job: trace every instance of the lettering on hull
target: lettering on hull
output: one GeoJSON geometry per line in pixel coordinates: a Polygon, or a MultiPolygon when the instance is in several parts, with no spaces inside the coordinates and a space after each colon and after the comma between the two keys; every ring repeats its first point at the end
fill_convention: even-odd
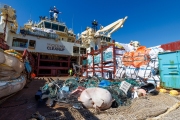
{"type": "Polygon", "coordinates": [[[47,43],[47,50],[53,50],[60,51],[64,51],[65,50],[65,46],[63,45],[53,44],[47,43]]]}

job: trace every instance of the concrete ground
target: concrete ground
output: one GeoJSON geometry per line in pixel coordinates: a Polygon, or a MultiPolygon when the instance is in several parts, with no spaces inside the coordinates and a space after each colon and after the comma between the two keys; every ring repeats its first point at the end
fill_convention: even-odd
{"type": "MultiPolygon", "coordinates": [[[[35,95],[38,89],[45,84],[46,81],[47,83],[47,78],[40,77],[42,78],[36,78],[36,79],[31,81],[27,86],[13,96],[8,99],[0,105],[0,120],[25,120],[31,117],[31,114],[35,113],[36,111],[43,112],[48,112],[54,110],[53,108],[50,108],[45,105],[45,103],[37,103],[39,102],[35,100],[35,95]]],[[[61,78],[59,79],[63,79],[65,78],[61,78]]]]}

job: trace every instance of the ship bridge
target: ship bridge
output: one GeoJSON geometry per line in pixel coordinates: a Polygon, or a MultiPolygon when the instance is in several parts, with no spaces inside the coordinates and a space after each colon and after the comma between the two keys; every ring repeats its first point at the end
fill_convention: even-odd
{"type": "Polygon", "coordinates": [[[67,29],[66,25],[64,23],[49,21],[51,20],[43,20],[36,26],[39,28],[43,28],[50,29],[62,32],[68,32],[67,29]]]}

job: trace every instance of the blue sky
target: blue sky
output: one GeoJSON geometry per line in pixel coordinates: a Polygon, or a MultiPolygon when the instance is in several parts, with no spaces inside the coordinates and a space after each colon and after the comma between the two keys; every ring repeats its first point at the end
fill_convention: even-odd
{"type": "Polygon", "coordinates": [[[91,26],[91,22],[95,19],[102,25],[105,26],[121,18],[128,16],[128,18],[125,23],[123,28],[117,31],[112,34],[112,38],[118,42],[124,43],[128,43],[132,40],[137,40],[143,45],[150,47],[166,43],[175,41],[180,40],[180,9],[179,4],[180,6],[180,0],[121,0],[1,0],[1,3],[7,4],[11,6],[16,9],[19,26],[23,26],[24,23],[31,17],[32,20],[38,22],[40,16],[49,16],[49,9],[51,6],[55,6],[63,13],[59,15],[59,20],[65,22],[69,29],[73,27],[73,29],[76,34],[84,30],[87,26],[91,26]]]}

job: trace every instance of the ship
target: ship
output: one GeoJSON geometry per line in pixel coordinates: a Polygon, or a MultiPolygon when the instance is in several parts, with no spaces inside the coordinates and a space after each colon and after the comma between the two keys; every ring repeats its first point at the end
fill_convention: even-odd
{"type": "MultiPolygon", "coordinates": [[[[39,23],[34,22],[30,19],[23,27],[19,27],[17,20],[16,10],[10,6],[5,4],[1,4],[0,7],[1,16],[0,23],[0,40],[1,56],[5,56],[5,60],[0,63],[1,65],[13,69],[17,74],[16,70],[20,69],[18,72],[18,77],[14,78],[7,76],[8,78],[1,80],[0,89],[1,93],[9,93],[7,94],[3,94],[0,97],[10,94],[19,90],[23,88],[26,82],[27,77],[23,76],[26,75],[21,73],[26,73],[27,76],[32,73],[35,73],[37,77],[41,77],[56,76],[56,77],[68,75],[68,70],[77,65],[79,69],[82,64],[82,60],[87,60],[87,54],[96,49],[99,49],[102,45],[106,45],[107,43],[111,42],[111,34],[117,30],[117,29],[122,28],[125,21],[127,17],[118,20],[105,27],[101,26],[101,28],[97,31],[98,22],[94,20],[92,23],[92,27],[87,27],[80,35],[76,35],[73,31],[73,29],[67,27],[65,23],[59,20],[58,16],[61,12],[55,6],[51,7],[49,11],[50,17],[43,16],[39,16],[39,23]],[[14,86],[19,86],[15,91],[10,87],[14,86]],[[4,64],[8,61],[10,61],[14,64],[4,64]],[[31,66],[28,69],[27,63],[31,66]],[[20,28],[19,33],[18,28],[20,28]]],[[[84,71],[87,68],[83,68],[84,71]]],[[[2,69],[2,73],[4,72],[2,69]]]]}
{"type": "Polygon", "coordinates": [[[13,49],[22,54],[25,50],[29,52],[33,57],[32,70],[36,75],[37,76],[59,76],[59,75],[63,76],[68,75],[68,69],[72,67],[72,63],[76,64],[80,61],[81,57],[78,57],[86,53],[86,49],[85,47],[81,47],[80,43],[76,41],[76,36],[71,28],[69,30],[65,23],[58,21],[58,14],[60,13],[56,7],[55,6],[51,8],[49,12],[50,14],[50,18],[44,17],[46,16],[41,16],[39,17],[40,21],[38,23],[34,23],[31,19],[26,23],[25,23],[23,27],[20,27],[20,32],[18,33],[17,34],[18,24],[16,20],[16,11],[9,6],[5,5],[1,7],[10,11],[9,13],[5,15],[5,14],[1,16],[0,29],[0,33],[3,35],[5,24],[6,26],[6,35],[5,39],[6,45],[10,48],[8,49],[13,49]]]}
{"type": "MultiPolygon", "coordinates": [[[[0,29],[0,34],[4,35],[3,32],[6,32],[5,40],[10,49],[13,49],[23,54],[23,51],[26,50],[32,54],[34,61],[32,64],[32,70],[38,77],[45,76],[64,76],[68,75],[68,69],[72,67],[73,63],[78,65],[82,64],[82,60],[85,59],[83,56],[90,52],[98,46],[100,47],[102,43],[103,44],[111,41],[111,34],[118,29],[122,27],[127,17],[118,20],[114,22],[107,26],[103,27],[99,30],[97,30],[97,22],[94,20],[91,24],[95,27],[89,27],[79,35],[75,34],[72,29],[68,29],[65,23],[58,21],[58,14],[62,13],[55,6],[50,8],[49,13],[49,18],[45,16],[39,16],[39,22],[35,23],[31,20],[24,24],[24,26],[20,28],[20,32],[17,34],[18,24],[16,18],[16,12],[17,11],[13,10],[8,14],[1,16],[0,29]],[[7,23],[6,31],[3,30],[5,25],[7,23]]],[[[10,9],[11,7],[5,5],[1,7],[3,8],[10,9]]]]}

